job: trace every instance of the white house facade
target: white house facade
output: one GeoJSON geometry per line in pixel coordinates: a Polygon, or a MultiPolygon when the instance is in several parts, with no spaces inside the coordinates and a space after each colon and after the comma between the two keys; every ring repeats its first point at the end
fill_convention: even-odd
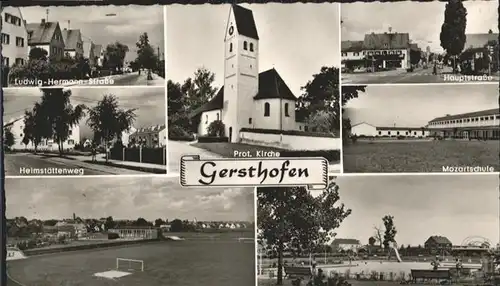
{"type": "Polygon", "coordinates": [[[356,124],[351,127],[351,134],[356,136],[367,137],[399,137],[418,138],[422,138],[429,137],[431,134],[430,130],[425,127],[395,127],[397,126],[389,127],[378,127],[365,122],[361,122],[363,123],[356,124]]]}
{"type": "Polygon", "coordinates": [[[26,23],[22,15],[20,8],[7,6],[2,8],[1,16],[2,16],[1,40],[2,46],[2,58],[4,66],[11,66],[15,64],[24,64],[28,57],[29,52],[28,41],[28,33],[26,27],[26,23]]]}
{"type": "MultiPolygon", "coordinates": [[[[4,129],[9,129],[14,136],[14,144],[10,149],[17,150],[33,150],[35,147],[32,141],[27,144],[22,143],[24,136],[24,129],[25,125],[24,120],[24,116],[11,120],[4,124],[4,129]]],[[[63,149],[73,149],[75,145],[80,143],[80,129],[78,125],[74,125],[69,131],[69,135],[68,139],[63,142],[63,149]]],[[[37,150],[58,150],[60,145],[52,139],[45,139],[37,145],[37,150]]]]}
{"type": "Polygon", "coordinates": [[[207,135],[207,127],[218,118],[225,124],[225,134],[230,142],[240,142],[240,132],[241,128],[279,130],[285,131],[292,130],[301,130],[304,126],[297,123],[295,117],[295,103],[297,99],[274,68],[263,72],[259,72],[259,39],[252,11],[237,5],[231,5],[225,32],[224,46],[225,50],[225,58],[224,85],[212,100],[195,111],[191,116],[199,119],[198,135],[202,136],[207,135]]]}

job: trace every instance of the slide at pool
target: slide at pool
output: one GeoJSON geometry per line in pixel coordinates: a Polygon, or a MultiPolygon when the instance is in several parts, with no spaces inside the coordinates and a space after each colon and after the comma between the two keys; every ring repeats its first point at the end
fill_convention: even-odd
{"type": "Polygon", "coordinates": [[[390,246],[390,248],[394,250],[396,257],[396,258],[398,262],[402,262],[402,260],[399,253],[397,248],[393,246],[390,246]]]}
{"type": "Polygon", "coordinates": [[[25,259],[27,258],[22,251],[17,248],[9,247],[7,249],[7,254],[6,261],[10,261],[14,260],[25,259]]]}

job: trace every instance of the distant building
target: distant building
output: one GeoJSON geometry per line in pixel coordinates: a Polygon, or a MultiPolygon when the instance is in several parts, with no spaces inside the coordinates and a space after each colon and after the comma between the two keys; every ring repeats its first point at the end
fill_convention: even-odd
{"type": "Polygon", "coordinates": [[[15,64],[24,64],[28,57],[28,33],[26,27],[26,22],[23,18],[20,8],[6,6],[8,7],[2,7],[1,15],[2,23],[1,33],[2,55],[2,65],[9,67],[15,64]]]}
{"type": "Polygon", "coordinates": [[[499,42],[498,41],[499,33],[493,33],[490,29],[489,33],[484,33],[466,34],[466,42],[464,46],[465,51],[467,49],[482,48],[488,45],[494,44],[499,42]]]}
{"type": "Polygon", "coordinates": [[[96,62],[97,58],[94,53],[95,51],[95,46],[93,42],[91,41],[84,41],[83,44],[83,57],[88,60],[89,65],[91,69],[94,69],[95,65],[96,67],[96,62]]]}
{"type": "Polygon", "coordinates": [[[137,129],[134,133],[130,134],[128,139],[129,143],[133,143],[140,146],[153,148],[158,147],[162,147],[166,146],[167,140],[166,126],[164,125],[149,126],[151,127],[141,128],[137,129]]]}
{"type": "Polygon", "coordinates": [[[396,137],[400,136],[417,138],[421,138],[428,137],[431,133],[424,127],[378,127],[365,122],[360,123],[356,124],[351,127],[351,134],[356,136],[377,137],[396,137]]]}
{"type": "MultiPolygon", "coordinates": [[[[3,128],[11,131],[14,136],[14,145],[10,148],[13,150],[33,150],[35,146],[31,141],[26,144],[23,143],[25,122],[24,124],[24,116],[22,116],[11,120],[4,124],[3,128]]],[[[69,136],[67,140],[63,142],[63,149],[73,149],[75,145],[80,143],[80,134],[78,125],[73,125],[69,131],[69,136]]],[[[58,150],[58,143],[51,139],[43,139],[38,145],[38,150],[58,150]]]]}
{"type": "Polygon", "coordinates": [[[432,119],[428,124],[428,129],[431,131],[432,135],[446,137],[454,137],[467,139],[469,138],[496,139],[500,139],[500,109],[498,108],[479,111],[445,116],[432,119]]]}
{"type": "Polygon", "coordinates": [[[79,29],[67,29],[65,28],[62,32],[63,37],[65,46],[64,51],[66,55],[72,57],[72,58],[79,57],[83,57],[84,51],[83,46],[83,42],[81,33],[79,29]]]}
{"type": "Polygon", "coordinates": [[[340,239],[336,239],[331,243],[331,247],[335,250],[337,250],[350,251],[357,252],[358,249],[362,247],[362,246],[359,240],[355,239],[351,239],[339,238],[340,239]]]}
{"type": "Polygon", "coordinates": [[[124,146],[128,146],[130,142],[130,135],[135,133],[137,130],[137,128],[133,127],[129,127],[131,128],[127,131],[122,132],[121,139],[122,143],[124,146]]]}
{"type": "Polygon", "coordinates": [[[451,249],[452,247],[453,246],[451,241],[447,238],[443,236],[432,236],[424,243],[424,247],[428,249],[451,249]]]}
{"type": "Polygon", "coordinates": [[[34,48],[40,48],[46,51],[48,55],[49,59],[60,60],[64,55],[65,46],[63,36],[58,22],[47,22],[43,18],[40,23],[27,23],[28,39],[28,43],[30,50],[34,48]]]}
{"type": "Polygon", "coordinates": [[[94,47],[94,52],[95,62],[96,66],[101,67],[103,66],[104,58],[104,50],[102,46],[102,45],[95,44],[94,47]]]}
{"type": "Polygon", "coordinates": [[[134,226],[130,226],[132,227],[121,227],[108,230],[109,233],[115,233],[119,235],[119,238],[135,240],[135,239],[139,240],[144,239],[157,239],[159,236],[159,228],[145,226],[147,227],[134,226]]]}

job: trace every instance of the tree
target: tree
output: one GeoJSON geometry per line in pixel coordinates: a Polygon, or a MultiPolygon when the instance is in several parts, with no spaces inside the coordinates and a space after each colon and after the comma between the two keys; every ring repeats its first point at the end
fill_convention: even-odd
{"type": "Polygon", "coordinates": [[[216,120],[212,122],[211,122],[207,128],[207,130],[208,136],[219,137],[224,137],[225,135],[225,127],[224,123],[220,120],[216,120]]]}
{"type": "Polygon", "coordinates": [[[47,138],[52,137],[58,144],[59,153],[62,154],[64,150],[63,144],[69,137],[71,128],[79,123],[82,117],[85,115],[84,110],[86,109],[85,105],[81,104],[74,107],[70,104],[71,90],[64,90],[60,88],[43,89],[42,99],[40,105],[40,111],[44,118],[46,118],[51,125],[51,129],[47,130],[47,138]]]}
{"type": "Polygon", "coordinates": [[[258,202],[258,218],[259,240],[263,242],[270,251],[278,256],[278,274],[277,285],[282,285],[283,279],[283,252],[289,251],[296,256],[305,253],[309,254],[319,247],[321,247],[335,236],[335,229],[339,227],[343,220],[349,216],[351,211],[342,204],[338,204],[340,198],[337,185],[333,182],[318,196],[314,197],[307,189],[302,187],[286,188],[261,188],[257,190],[258,202]]]}
{"type": "Polygon", "coordinates": [[[105,53],[106,62],[105,60],[106,68],[110,69],[114,71],[118,70],[122,70],[124,65],[124,60],[126,55],[129,50],[128,46],[125,45],[119,42],[115,42],[114,44],[110,44],[106,46],[105,53]]]}
{"type": "Polygon", "coordinates": [[[170,227],[171,225],[170,230],[172,232],[182,232],[184,229],[184,223],[179,219],[175,219],[171,222],[170,227]]]}
{"type": "Polygon", "coordinates": [[[375,226],[374,229],[375,230],[374,235],[373,237],[375,238],[377,243],[379,243],[379,246],[382,247],[383,245],[383,240],[382,231],[380,227],[375,226]]]}
{"type": "Polygon", "coordinates": [[[189,103],[189,108],[191,112],[200,107],[211,99],[216,94],[217,90],[213,85],[215,78],[215,74],[207,69],[203,67],[197,69],[194,74],[194,78],[188,78],[184,83],[181,88],[189,103]]]}
{"type": "Polygon", "coordinates": [[[368,241],[368,243],[370,246],[374,246],[377,241],[375,237],[371,236],[368,241]]]}
{"type": "Polygon", "coordinates": [[[151,223],[150,223],[145,219],[141,217],[139,217],[134,223],[133,225],[136,226],[151,226],[151,223]]]}
{"type": "Polygon", "coordinates": [[[155,220],[154,225],[155,227],[159,227],[164,224],[166,223],[162,220],[164,219],[159,218],[155,220]]]}
{"type": "Polygon", "coordinates": [[[35,47],[36,48],[32,48],[29,53],[29,60],[40,60],[47,61],[48,56],[48,52],[44,49],[35,47]]]}
{"type": "Polygon", "coordinates": [[[462,2],[462,0],[449,0],[446,6],[444,14],[444,23],[442,24],[440,36],[440,45],[445,50],[448,55],[453,56],[454,60],[453,67],[454,73],[456,70],[456,58],[463,50],[465,45],[466,39],[465,33],[467,21],[466,17],[467,15],[467,11],[462,2]]]}
{"type": "Polygon", "coordinates": [[[191,124],[188,113],[188,104],[187,96],[183,93],[181,85],[179,83],[175,83],[168,79],[167,85],[168,93],[167,101],[168,101],[167,107],[168,111],[168,117],[169,135],[174,128],[170,127],[180,127],[184,134],[176,134],[177,137],[183,137],[187,135],[187,131],[191,129],[191,124]]]}
{"type": "Polygon", "coordinates": [[[309,126],[310,130],[314,132],[331,133],[339,129],[337,124],[336,126],[335,122],[334,117],[332,117],[330,113],[324,110],[318,110],[313,113],[307,118],[307,125],[309,126]]]}
{"type": "Polygon", "coordinates": [[[330,114],[332,124],[336,130],[340,130],[340,100],[339,77],[339,69],[335,67],[329,67],[323,66],[319,73],[313,75],[313,79],[307,82],[305,86],[301,87],[301,90],[305,93],[297,99],[296,110],[298,118],[307,118],[318,111],[324,111],[330,114]]]}
{"type": "Polygon", "coordinates": [[[108,216],[104,222],[104,227],[106,230],[106,231],[116,227],[116,225],[115,221],[114,221],[112,216],[108,216]]]}
{"type": "Polygon", "coordinates": [[[42,105],[37,102],[34,106],[31,111],[25,111],[24,121],[23,136],[22,143],[27,146],[31,142],[34,146],[35,153],[37,150],[37,148],[44,138],[49,138],[51,133],[51,125],[46,114],[44,114],[44,109],[42,105]]]}
{"type": "Polygon", "coordinates": [[[13,133],[12,132],[10,127],[4,127],[3,142],[4,149],[10,150],[10,149],[15,143],[15,137],[13,133]]]}
{"type": "MultiPolygon", "coordinates": [[[[135,109],[124,110],[119,108],[119,104],[116,96],[110,94],[108,95],[104,95],[102,99],[93,107],[88,109],[89,116],[87,120],[87,124],[100,139],[104,140],[106,148],[115,137],[121,143],[121,136],[122,132],[130,130],[131,127],[136,118],[135,109]]],[[[108,160],[108,156],[106,156],[106,161],[108,160]]]]}
{"type": "Polygon", "coordinates": [[[137,55],[136,62],[140,67],[148,70],[148,79],[152,79],[150,72],[157,67],[158,63],[158,57],[155,53],[154,49],[150,44],[148,34],[144,32],[140,37],[138,42],[136,43],[137,51],[137,55]]]}
{"type": "MultiPolygon", "coordinates": [[[[342,94],[342,113],[345,114],[344,112],[346,104],[351,100],[355,98],[358,98],[360,92],[365,92],[366,88],[366,86],[342,86],[341,90],[342,94]]],[[[346,116],[343,115],[342,124],[342,132],[343,142],[346,143],[348,142],[351,135],[351,124],[350,119],[346,116]]]]}
{"type": "Polygon", "coordinates": [[[394,221],[394,217],[389,215],[387,215],[382,218],[385,229],[383,238],[383,242],[384,248],[388,249],[391,243],[395,243],[395,237],[397,233],[396,226],[395,228],[394,221]]]}

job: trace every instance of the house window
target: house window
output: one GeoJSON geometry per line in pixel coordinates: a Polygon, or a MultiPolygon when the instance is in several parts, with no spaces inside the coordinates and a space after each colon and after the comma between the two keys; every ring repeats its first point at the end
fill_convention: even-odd
{"type": "Polygon", "coordinates": [[[252,118],[249,118],[248,123],[251,124],[252,124],[252,118]]]}
{"type": "Polygon", "coordinates": [[[16,46],[19,47],[24,47],[24,38],[18,37],[16,37],[16,46]]]}
{"type": "Polygon", "coordinates": [[[253,52],[254,51],[254,47],[253,43],[250,43],[250,51],[253,52]]]}
{"type": "Polygon", "coordinates": [[[73,135],[72,134],[72,130],[69,130],[68,133],[69,136],[73,135]]]}
{"type": "Polygon", "coordinates": [[[397,131],[397,135],[400,135],[400,133],[401,132],[397,131]]]}
{"type": "Polygon", "coordinates": [[[29,31],[28,34],[28,38],[31,38],[33,35],[33,31],[29,31]]]}
{"type": "Polygon", "coordinates": [[[309,128],[308,128],[307,124],[305,127],[304,125],[304,131],[306,131],[307,132],[309,128]]]}
{"type": "Polygon", "coordinates": [[[342,51],[341,56],[347,56],[347,53],[343,52],[342,51]]]}
{"type": "Polygon", "coordinates": [[[10,43],[10,36],[8,34],[2,33],[1,36],[1,43],[7,45],[11,44],[10,43]]]}
{"type": "Polygon", "coordinates": [[[270,115],[270,105],[267,101],[264,105],[264,117],[269,117],[270,115]]]}
{"type": "Polygon", "coordinates": [[[494,120],[494,116],[490,116],[490,120],[494,120]]]}
{"type": "Polygon", "coordinates": [[[17,65],[24,65],[24,59],[22,58],[16,58],[15,63],[17,65]]]}
{"type": "Polygon", "coordinates": [[[243,49],[246,50],[248,49],[247,45],[248,45],[247,41],[244,41],[243,45],[243,49]]]}
{"type": "Polygon", "coordinates": [[[496,119],[500,119],[500,115],[496,115],[496,119]]]}
{"type": "Polygon", "coordinates": [[[299,130],[302,130],[302,126],[299,125],[299,130]]]}
{"type": "Polygon", "coordinates": [[[417,135],[417,132],[414,132],[414,135],[417,135]]]}
{"type": "Polygon", "coordinates": [[[287,103],[286,102],[284,108],[285,106],[285,116],[288,117],[289,117],[289,104],[287,103]]]}
{"type": "Polygon", "coordinates": [[[422,135],[425,135],[425,131],[422,131],[422,135]]]}
{"type": "Polygon", "coordinates": [[[233,45],[231,42],[229,45],[229,52],[232,52],[233,50],[233,45]]]}
{"type": "Polygon", "coordinates": [[[409,132],[406,132],[405,135],[409,135],[409,132]]]}
{"type": "Polygon", "coordinates": [[[391,135],[391,131],[387,131],[389,132],[386,134],[391,135]]]}
{"type": "Polygon", "coordinates": [[[74,145],[74,140],[70,139],[69,141],[68,139],[68,144],[70,145],[74,145]]]}
{"type": "Polygon", "coordinates": [[[205,122],[205,124],[208,124],[208,115],[206,115],[205,122]]]}

